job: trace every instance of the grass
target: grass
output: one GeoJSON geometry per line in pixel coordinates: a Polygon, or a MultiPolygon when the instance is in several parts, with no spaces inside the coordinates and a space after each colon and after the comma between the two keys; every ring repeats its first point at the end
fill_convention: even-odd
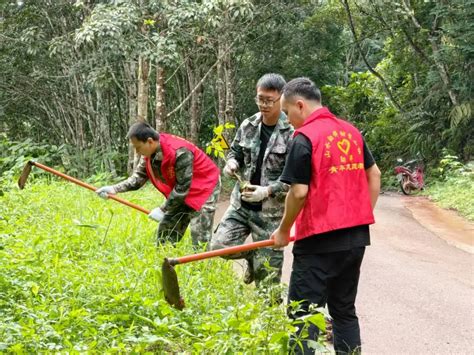
{"type": "Polygon", "coordinates": [[[474,194],[474,174],[471,170],[464,173],[455,173],[450,175],[445,179],[440,181],[436,181],[428,187],[425,193],[433,200],[442,207],[455,210],[470,221],[474,221],[474,205],[472,201],[474,194]]]}
{"type": "MultiPolygon", "coordinates": [[[[113,201],[104,201],[91,192],[66,182],[39,182],[29,184],[23,192],[9,186],[0,197],[0,326],[0,352],[29,353],[58,351],[75,353],[82,352],[133,353],[156,352],[217,353],[248,352],[252,353],[287,352],[288,334],[293,328],[286,317],[284,306],[268,306],[264,293],[257,292],[254,287],[245,285],[234,274],[232,263],[219,258],[177,266],[178,278],[187,307],[181,312],[171,307],[164,300],[161,288],[161,264],[164,256],[174,257],[194,253],[188,234],[176,247],[169,245],[156,246],[154,233],[157,225],[143,214],[113,201]]],[[[120,195],[150,210],[161,203],[161,196],[151,187],[120,195]]]]}

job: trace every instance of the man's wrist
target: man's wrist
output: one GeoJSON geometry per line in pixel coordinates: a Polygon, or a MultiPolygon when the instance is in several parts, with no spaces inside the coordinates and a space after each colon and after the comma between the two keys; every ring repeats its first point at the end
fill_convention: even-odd
{"type": "Polygon", "coordinates": [[[280,224],[279,229],[283,234],[287,234],[289,237],[289,235],[291,231],[291,227],[293,226],[288,226],[290,227],[280,224]]]}
{"type": "Polygon", "coordinates": [[[271,186],[268,186],[267,189],[267,197],[273,197],[272,193],[272,189],[271,186]]]}

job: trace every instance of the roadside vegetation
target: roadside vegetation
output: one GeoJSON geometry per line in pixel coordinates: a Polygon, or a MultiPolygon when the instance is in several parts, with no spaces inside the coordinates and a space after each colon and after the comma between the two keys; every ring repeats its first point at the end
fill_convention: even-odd
{"type": "Polygon", "coordinates": [[[434,182],[429,184],[425,193],[433,200],[438,203],[441,207],[458,211],[463,216],[469,220],[474,222],[474,205],[472,201],[474,194],[474,161],[467,164],[462,164],[457,156],[450,154],[445,151],[445,154],[434,174],[434,182]]]}
{"type": "MultiPolygon", "coordinates": [[[[111,201],[104,201],[88,191],[69,183],[43,178],[31,181],[23,191],[12,185],[4,186],[3,194],[0,198],[0,333],[0,352],[19,353],[34,353],[48,351],[85,352],[170,352],[223,353],[228,352],[275,353],[288,351],[288,338],[294,327],[287,318],[285,305],[270,305],[268,299],[269,289],[257,291],[254,286],[246,286],[235,273],[233,263],[219,258],[179,265],[176,269],[186,308],[182,311],[174,309],[164,300],[161,285],[161,265],[164,257],[175,257],[195,253],[188,234],[175,248],[169,244],[156,247],[155,240],[156,224],[141,213],[111,201]]],[[[124,198],[150,209],[161,202],[161,197],[153,188],[147,187],[139,191],[124,194],[124,198]]],[[[308,320],[321,323],[322,314],[308,320]]]]}
{"type": "MultiPolygon", "coordinates": [[[[187,306],[184,311],[175,310],[165,302],[161,288],[161,264],[164,256],[172,257],[194,253],[187,235],[176,248],[169,245],[156,248],[154,232],[157,223],[149,220],[147,216],[111,201],[103,201],[92,193],[70,184],[62,182],[45,183],[40,182],[28,186],[23,192],[13,188],[3,195],[0,206],[0,269],[0,351],[24,352],[31,353],[48,350],[73,351],[176,351],[244,351],[275,351],[283,347],[279,339],[275,339],[274,334],[289,333],[284,307],[271,307],[265,304],[265,299],[235,276],[231,262],[217,259],[177,266],[177,272],[187,306]]],[[[137,204],[151,208],[160,203],[159,194],[148,188],[125,196],[137,204]]]]}

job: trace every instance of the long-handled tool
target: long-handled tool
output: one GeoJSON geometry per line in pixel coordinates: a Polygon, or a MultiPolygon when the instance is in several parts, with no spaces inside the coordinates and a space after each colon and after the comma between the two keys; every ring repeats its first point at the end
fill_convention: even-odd
{"type": "MultiPolygon", "coordinates": [[[[23,189],[30,174],[33,166],[35,166],[46,171],[56,175],[87,189],[94,191],[98,190],[97,188],[84,182],[60,172],[42,164],[32,161],[28,161],[23,170],[18,181],[18,185],[20,189],[23,189]]],[[[148,215],[150,212],[142,207],[123,199],[112,194],[109,194],[108,197],[116,201],[125,205],[133,208],[148,215]]]]}
{"type": "MultiPolygon", "coordinates": [[[[175,258],[165,258],[162,265],[162,282],[165,298],[168,303],[178,309],[183,309],[185,305],[184,301],[180,294],[179,285],[176,271],[173,266],[177,265],[210,258],[220,256],[228,255],[257,249],[266,247],[270,247],[274,245],[274,240],[267,240],[240,245],[191,255],[175,258]]],[[[294,236],[289,240],[294,242],[294,236]]]]}

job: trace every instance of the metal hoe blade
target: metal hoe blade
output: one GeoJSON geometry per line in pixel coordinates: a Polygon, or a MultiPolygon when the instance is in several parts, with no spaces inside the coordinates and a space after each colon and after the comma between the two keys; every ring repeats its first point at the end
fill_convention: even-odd
{"type": "Polygon", "coordinates": [[[19,179],[18,180],[18,185],[20,189],[24,189],[26,182],[31,172],[33,164],[30,160],[24,167],[19,179]]]}
{"type": "Polygon", "coordinates": [[[180,310],[184,308],[185,304],[183,299],[180,295],[179,285],[177,275],[173,265],[176,265],[175,259],[171,259],[165,258],[162,265],[162,281],[164,296],[167,302],[171,305],[180,310]]]}

